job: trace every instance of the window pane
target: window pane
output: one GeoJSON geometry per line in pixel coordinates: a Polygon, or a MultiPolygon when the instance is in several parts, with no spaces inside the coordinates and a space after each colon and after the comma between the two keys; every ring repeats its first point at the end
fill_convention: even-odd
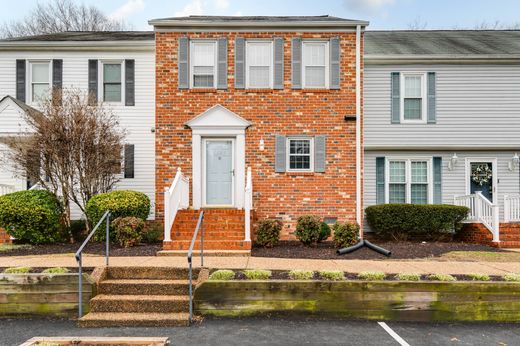
{"type": "Polygon", "coordinates": [[[49,63],[32,63],[32,82],[37,83],[49,83],[49,63]]]}
{"type": "Polygon", "coordinates": [[[308,87],[325,87],[325,67],[321,67],[311,66],[313,67],[306,66],[305,69],[305,86],[308,87]]]}
{"type": "Polygon", "coordinates": [[[290,169],[294,169],[301,170],[310,169],[310,155],[306,155],[308,156],[290,156],[290,169]]]}
{"type": "Polygon", "coordinates": [[[325,66],[325,50],[326,44],[322,43],[304,43],[303,47],[304,53],[304,59],[306,66],[313,65],[318,65],[325,66]]]}
{"type": "Polygon", "coordinates": [[[405,184],[389,184],[389,203],[405,203],[406,201],[405,188],[405,184]]]}
{"type": "Polygon", "coordinates": [[[391,182],[398,183],[402,183],[406,182],[405,172],[406,170],[404,161],[391,161],[389,167],[389,175],[390,173],[389,181],[391,182]]]}
{"type": "Polygon", "coordinates": [[[405,92],[404,97],[407,98],[420,98],[422,97],[421,92],[421,76],[405,76],[405,92]]]}
{"type": "Polygon", "coordinates": [[[428,175],[427,162],[423,161],[417,161],[415,162],[411,162],[411,182],[414,183],[427,183],[428,181],[428,175]]]}
{"type": "Polygon", "coordinates": [[[300,140],[290,140],[290,154],[310,154],[310,140],[307,140],[304,139],[300,140]]]}
{"type": "Polygon", "coordinates": [[[247,58],[249,66],[271,66],[271,42],[247,42],[247,58]]]}
{"type": "Polygon", "coordinates": [[[49,84],[33,84],[32,87],[32,100],[33,102],[37,102],[42,100],[49,96],[49,84]]]}
{"type": "Polygon", "coordinates": [[[411,187],[411,203],[418,204],[427,204],[428,202],[428,185],[426,184],[412,184],[411,187]]]}
{"type": "Polygon", "coordinates": [[[192,66],[214,66],[215,62],[215,42],[199,42],[192,44],[192,50],[191,58],[193,59],[192,66]]]}
{"type": "Polygon", "coordinates": [[[407,120],[421,120],[422,118],[422,99],[415,99],[408,98],[404,99],[404,119],[407,120]]]}
{"type": "Polygon", "coordinates": [[[268,88],[270,85],[269,70],[269,66],[265,67],[255,66],[251,66],[250,68],[249,79],[249,86],[255,88],[268,88]]]}
{"type": "Polygon", "coordinates": [[[121,84],[109,84],[105,83],[104,86],[104,101],[109,102],[120,102],[121,100],[121,84]]]}
{"type": "Polygon", "coordinates": [[[213,88],[214,86],[214,79],[213,75],[206,75],[200,74],[202,75],[194,75],[193,78],[193,86],[196,87],[202,87],[213,88]]]}
{"type": "Polygon", "coordinates": [[[104,68],[103,73],[103,79],[104,83],[121,83],[121,64],[104,64],[103,67],[104,68]]]}

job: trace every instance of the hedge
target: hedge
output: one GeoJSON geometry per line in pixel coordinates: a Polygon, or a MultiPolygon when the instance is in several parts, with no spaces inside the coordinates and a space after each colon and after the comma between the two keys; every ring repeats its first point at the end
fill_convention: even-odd
{"type": "Polygon", "coordinates": [[[24,190],[0,196],[0,227],[6,229],[8,233],[20,242],[34,244],[52,243],[59,242],[64,240],[64,234],[61,219],[63,212],[61,205],[55,195],[48,191],[44,190],[24,190]]]}
{"type": "Polygon", "coordinates": [[[469,210],[467,207],[450,205],[428,205],[406,204],[385,204],[381,205],[369,206],[365,210],[367,221],[373,231],[379,236],[383,238],[392,238],[398,240],[404,240],[410,237],[427,240],[432,239],[436,239],[447,234],[453,234],[461,229],[461,222],[467,217],[469,210]]]}

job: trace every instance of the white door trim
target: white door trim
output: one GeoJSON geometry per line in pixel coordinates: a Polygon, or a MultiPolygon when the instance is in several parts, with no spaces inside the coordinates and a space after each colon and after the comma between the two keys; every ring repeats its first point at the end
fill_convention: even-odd
{"type": "Polygon", "coordinates": [[[493,199],[492,203],[495,204],[498,202],[498,176],[497,178],[498,173],[497,158],[495,157],[466,157],[465,160],[465,183],[466,193],[468,196],[471,192],[470,176],[471,172],[471,163],[478,162],[492,162],[492,175],[493,173],[492,182],[493,187],[492,191],[493,195],[493,199]]]}
{"type": "Polygon", "coordinates": [[[236,172],[235,157],[236,157],[235,150],[236,152],[235,144],[236,140],[232,137],[203,137],[202,140],[202,206],[205,207],[215,208],[216,207],[235,207],[235,176],[236,172]],[[231,142],[232,157],[231,162],[232,175],[231,204],[227,205],[216,205],[208,204],[206,200],[207,195],[206,194],[207,177],[206,172],[207,163],[206,159],[207,159],[206,145],[208,141],[224,141],[231,142]]]}

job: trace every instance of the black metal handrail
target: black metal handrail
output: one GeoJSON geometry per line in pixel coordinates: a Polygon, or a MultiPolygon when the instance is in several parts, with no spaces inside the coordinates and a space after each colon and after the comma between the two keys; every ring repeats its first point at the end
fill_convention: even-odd
{"type": "Polygon", "coordinates": [[[88,243],[104,220],[106,220],[106,249],[105,256],[106,266],[110,265],[109,264],[109,233],[110,217],[111,213],[108,209],[90,233],[75,254],[75,257],[78,264],[79,281],[79,285],[78,294],[79,295],[78,310],[79,318],[81,318],[83,314],[83,303],[82,296],[83,298],[82,285],[83,281],[82,272],[82,252],[87,243],[88,243]]]}
{"type": "Polygon", "coordinates": [[[200,227],[201,232],[200,247],[201,267],[205,266],[204,265],[204,248],[203,244],[204,238],[204,227],[203,223],[204,217],[204,212],[203,209],[200,213],[198,220],[191,242],[187,257],[189,268],[189,322],[192,323],[193,311],[193,295],[192,272],[192,256],[194,246],[198,233],[200,227]]]}

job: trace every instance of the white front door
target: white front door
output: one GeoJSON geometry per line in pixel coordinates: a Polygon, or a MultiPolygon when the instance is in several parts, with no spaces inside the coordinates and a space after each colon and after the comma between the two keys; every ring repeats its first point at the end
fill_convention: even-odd
{"type": "Polygon", "coordinates": [[[232,206],[234,202],[233,200],[234,180],[234,139],[224,138],[226,139],[203,139],[204,161],[204,171],[203,184],[204,188],[203,197],[205,206],[232,206]]]}

